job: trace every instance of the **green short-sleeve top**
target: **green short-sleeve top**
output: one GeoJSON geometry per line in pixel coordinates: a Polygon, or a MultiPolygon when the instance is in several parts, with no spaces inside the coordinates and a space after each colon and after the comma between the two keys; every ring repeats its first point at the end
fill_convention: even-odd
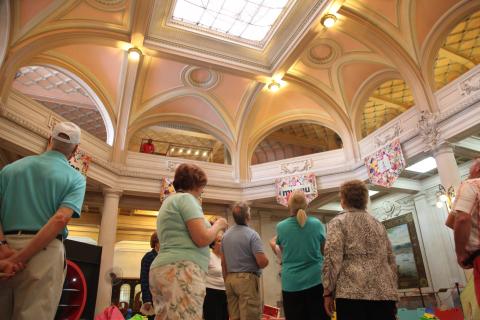
{"type": "Polygon", "coordinates": [[[159,211],[157,219],[157,229],[160,245],[160,251],[150,267],[152,268],[183,260],[191,261],[197,264],[207,273],[208,267],[210,251],[208,246],[202,247],[197,247],[190,236],[186,223],[188,220],[200,218],[205,220],[205,226],[210,229],[210,225],[204,218],[203,212],[199,202],[194,196],[189,193],[177,193],[168,197],[163,203],[159,211]]]}

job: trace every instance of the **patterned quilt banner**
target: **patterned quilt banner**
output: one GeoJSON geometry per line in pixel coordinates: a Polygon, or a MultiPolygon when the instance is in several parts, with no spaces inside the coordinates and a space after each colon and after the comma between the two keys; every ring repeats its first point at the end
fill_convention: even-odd
{"type": "Polygon", "coordinates": [[[160,196],[160,202],[162,202],[169,196],[175,193],[175,189],[173,185],[173,181],[170,179],[166,177],[165,177],[161,179],[160,196]]]}
{"type": "Polygon", "coordinates": [[[280,179],[276,179],[276,199],[278,203],[284,206],[288,206],[288,201],[290,194],[294,191],[298,190],[302,190],[305,194],[308,203],[310,202],[318,196],[316,181],[316,177],[312,172],[310,174],[285,177],[280,179]]]}
{"type": "Polygon", "coordinates": [[[370,182],[373,184],[389,188],[396,180],[405,167],[405,162],[402,151],[400,141],[399,139],[396,139],[385,145],[369,156],[365,158],[365,163],[368,173],[370,182]]]}
{"type": "Polygon", "coordinates": [[[91,156],[87,155],[85,151],[78,149],[74,156],[69,160],[71,166],[85,176],[87,176],[87,174],[91,160],[91,156]]]}

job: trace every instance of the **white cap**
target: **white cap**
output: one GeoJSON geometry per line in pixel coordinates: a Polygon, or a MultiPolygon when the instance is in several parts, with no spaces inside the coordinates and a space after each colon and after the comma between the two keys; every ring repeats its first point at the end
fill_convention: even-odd
{"type": "Polygon", "coordinates": [[[75,124],[71,122],[61,122],[57,124],[54,126],[52,134],[53,139],[72,144],[79,144],[80,142],[81,131],[79,127],[75,124]],[[60,134],[68,136],[68,138],[62,137],[61,138],[60,134]]]}

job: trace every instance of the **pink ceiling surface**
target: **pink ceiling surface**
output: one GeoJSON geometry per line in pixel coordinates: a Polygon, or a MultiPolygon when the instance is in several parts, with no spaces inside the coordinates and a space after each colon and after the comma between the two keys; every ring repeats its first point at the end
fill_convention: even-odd
{"type": "Polygon", "coordinates": [[[175,61],[159,58],[152,58],[148,69],[144,85],[142,101],[146,101],[153,97],[175,88],[182,87],[183,85],[180,77],[182,69],[186,67],[187,65],[183,63],[179,63],[175,61]]]}
{"type": "Polygon", "coordinates": [[[193,116],[198,118],[204,121],[204,122],[225,132],[227,131],[225,126],[222,120],[218,114],[213,110],[213,107],[209,106],[207,103],[200,99],[195,97],[187,96],[188,97],[183,97],[167,102],[156,108],[154,112],[157,114],[168,113],[183,114],[189,116],[193,116]]]}
{"type": "Polygon", "coordinates": [[[370,9],[378,14],[383,16],[386,19],[393,25],[397,25],[397,14],[396,9],[398,4],[398,0],[387,0],[389,1],[381,0],[361,0],[361,3],[366,7],[370,9]]]}
{"type": "MultiPolygon", "coordinates": [[[[84,2],[81,2],[72,10],[62,17],[63,20],[73,19],[86,20],[95,20],[104,23],[110,23],[120,25],[122,24],[125,12],[124,10],[118,11],[102,11],[95,8],[84,2]]],[[[129,1],[127,1],[126,9],[129,5],[129,1]]]]}
{"type": "Polygon", "coordinates": [[[343,82],[345,93],[349,104],[351,103],[354,96],[357,91],[364,81],[371,75],[376,72],[385,68],[384,65],[362,62],[356,63],[351,63],[344,66],[341,71],[342,72],[343,82]]]}
{"type": "Polygon", "coordinates": [[[304,61],[300,60],[294,65],[294,69],[300,72],[305,75],[309,75],[308,76],[320,81],[321,82],[326,86],[330,88],[332,88],[330,77],[330,68],[312,68],[303,63],[303,62],[304,61]]]}
{"type": "Polygon", "coordinates": [[[245,93],[248,88],[249,84],[252,83],[252,80],[224,73],[222,74],[220,83],[213,89],[212,88],[212,93],[220,100],[222,104],[233,119],[238,113],[240,104],[245,93]]]}
{"type": "MultiPolygon", "coordinates": [[[[428,33],[439,18],[450,8],[461,0],[446,0],[442,1],[420,0],[416,0],[415,3],[416,10],[415,15],[415,19],[417,34],[417,40],[420,47],[422,46],[428,33]]],[[[478,0],[469,0],[472,1],[480,1],[478,0]]]]}
{"type": "MultiPolygon", "coordinates": [[[[20,6],[20,27],[22,27],[53,2],[53,0],[17,0],[20,6]]],[[[9,0],[4,0],[7,1],[9,0]]]]}
{"type": "Polygon", "coordinates": [[[105,88],[107,92],[111,97],[115,102],[118,91],[118,85],[121,77],[120,73],[123,59],[127,56],[124,51],[120,49],[111,47],[92,45],[94,44],[78,44],[57,48],[55,51],[66,55],[70,58],[75,60],[82,65],[100,81],[105,88]]]}
{"type": "Polygon", "coordinates": [[[273,93],[265,91],[255,104],[255,108],[257,112],[254,121],[255,128],[257,127],[269,119],[283,112],[289,112],[293,111],[296,113],[300,114],[309,109],[326,117],[331,118],[327,112],[316,102],[308,97],[298,92],[293,88],[291,89],[284,87],[280,91],[273,93]]]}

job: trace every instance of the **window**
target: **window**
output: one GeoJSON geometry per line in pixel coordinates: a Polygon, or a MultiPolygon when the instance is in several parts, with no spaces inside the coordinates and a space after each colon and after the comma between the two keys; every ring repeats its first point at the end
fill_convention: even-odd
{"type": "Polygon", "coordinates": [[[120,295],[119,302],[125,302],[130,303],[130,293],[131,289],[130,285],[125,283],[120,288],[120,295]]]}
{"type": "Polygon", "coordinates": [[[286,12],[287,5],[293,2],[288,0],[185,0],[177,0],[173,14],[173,20],[204,29],[208,31],[212,31],[256,42],[260,42],[266,38],[269,32],[282,14],[286,12]]]}

